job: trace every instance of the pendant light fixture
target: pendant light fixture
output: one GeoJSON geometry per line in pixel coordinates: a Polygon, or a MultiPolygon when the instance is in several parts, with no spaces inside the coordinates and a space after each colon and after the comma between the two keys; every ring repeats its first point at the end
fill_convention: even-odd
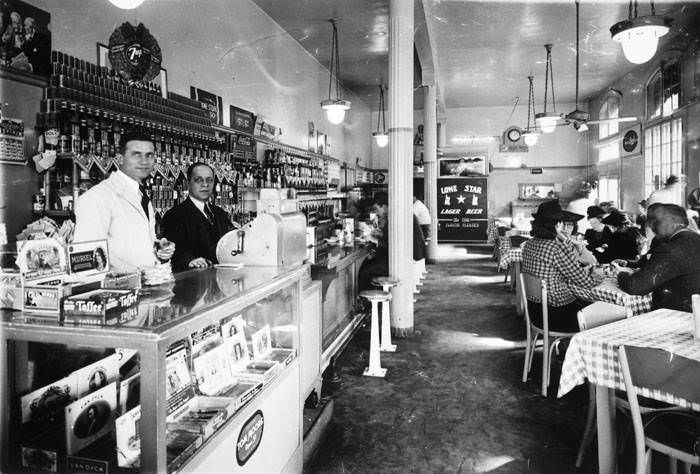
{"type": "Polygon", "coordinates": [[[329,79],[329,90],[328,99],[321,101],[321,106],[326,112],[328,120],[333,124],[339,124],[344,120],[345,112],[350,109],[350,101],[343,100],[341,97],[341,88],[339,76],[340,69],[339,62],[339,52],[337,26],[335,20],[330,20],[332,27],[332,34],[331,57],[329,67],[330,76],[329,79]],[[331,98],[332,88],[335,82],[336,93],[334,99],[331,98]]]}
{"type": "Polygon", "coordinates": [[[556,112],[553,78],[553,73],[551,56],[552,44],[546,44],[545,46],[547,53],[545,83],[544,106],[544,111],[535,115],[535,122],[538,128],[544,133],[552,133],[555,129],[560,117],[556,112]],[[552,112],[547,112],[547,99],[550,80],[551,80],[552,112]]]}
{"type": "Polygon", "coordinates": [[[651,15],[638,17],[638,0],[630,0],[629,7],[629,14],[628,19],[619,22],[613,25],[610,29],[612,39],[621,43],[624,54],[627,60],[635,64],[643,64],[652,58],[656,52],[659,38],[667,34],[669,30],[669,20],[664,18],[655,16],[655,11],[654,2],[650,0],[651,11],[651,15]]]}
{"type": "Polygon", "coordinates": [[[134,9],[141,5],[144,0],[109,0],[111,4],[121,9],[134,9]]]}
{"type": "Polygon", "coordinates": [[[574,128],[580,132],[584,132],[588,130],[587,121],[591,118],[589,113],[578,109],[579,85],[579,4],[579,0],[575,0],[576,8],[576,71],[575,94],[575,110],[566,115],[565,118],[567,122],[572,124],[574,128]]]}
{"type": "Polygon", "coordinates": [[[384,107],[385,109],[384,100],[384,87],[380,83],[379,87],[380,91],[379,102],[379,106],[377,126],[377,131],[372,133],[378,147],[382,148],[387,146],[389,141],[389,137],[386,131],[385,114],[384,107]],[[380,122],[381,124],[381,132],[380,129],[380,122]]]}
{"type": "Polygon", "coordinates": [[[531,131],[530,124],[531,110],[533,118],[535,114],[534,109],[534,92],[533,81],[534,77],[531,75],[528,76],[529,84],[528,107],[528,112],[527,125],[526,129],[522,134],[524,141],[527,146],[533,146],[538,142],[539,134],[534,126],[531,131]]]}

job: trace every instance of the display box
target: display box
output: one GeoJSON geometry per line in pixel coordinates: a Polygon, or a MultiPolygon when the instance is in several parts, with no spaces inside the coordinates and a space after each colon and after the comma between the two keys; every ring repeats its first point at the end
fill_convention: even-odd
{"type": "Polygon", "coordinates": [[[234,412],[234,399],[226,397],[211,397],[197,396],[192,399],[183,407],[173,414],[173,421],[167,424],[169,430],[183,430],[201,434],[204,440],[208,439],[213,433],[223,425],[234,412]]]}
{"type": "Polygon", "coordinates": [[[242,381],[255,382],[266,384],[276,377],[281,371],[283,366],[277,362],[266,360],[255,360],[248,363],[243,370],[238,371],[234,373],[235,377],[242,381]]]}
{"type": "Polygon", "coordinates": [[[33,281],[30,282],[25,280],[23,291],[23,311],[59,319],[62,309],[62,302],[65,298],[99,289],[101,285],[100,281],[83,282],[79,283],[71,282],[65,282],[63,277],[53,278],[33,281]]]}
{"type": "Polygon", "coordinates": [[[169,430],[166,436],[166,448],[167,472],[174,472],[196,452],[203,442],[203,438],[201,434],[186,430],[169,430]]]}
{"type": "Polygon", "coordinates": [[[102,287],[108,289],[135,289],[137,290],[141,288],[141,277],[140,272],[136,272],[132,273],[116,274],[109,273],[106,275],[103,281],[102,287]]]}
{"type": "Polygon", "coordinates": [[[102,280],[109,270],[109,253],[106,239],[97,241],[75,242],[67,246],[67,264],[69,273],[78,276],[83,280],[92,280],[97,279],[102,280]]]}
{"type": "Polygon", "coordinates": [[[22,278],[20,272],[7,269],[2,269],[0,272],[0,308],[19,310],[23,309],[23,291],[22,278]]]}
{"type": "Polygon", "coordinates": [[[89,322],[90,318],[94,318],[96,324],[106,324],[109,315],[117,314],[136,305],[138,298],[136,290],[124,290],[98,289],[66,298],[63,302],[63,319],[67,322],[78,320],[84,322],[89,322]]]}

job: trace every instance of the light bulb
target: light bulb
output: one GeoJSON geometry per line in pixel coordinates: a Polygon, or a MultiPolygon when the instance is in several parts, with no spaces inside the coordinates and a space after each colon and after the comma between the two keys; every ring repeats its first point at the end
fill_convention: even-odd
{"type": "Polygon", "coordinates": [[[622,21],[617,23],[610,28],[613,40],[621,43],[624,54],[627,60],[635,64],[642,64],[648,61],[655,55],[658,45],[658,39],[668,33],[669,29],[665,20],[662,18],[651,15],[622,21]]]}
{"type": "Polygon", "coordinates": [[[387,146],[389,142],[389,135],[384,132],[376,132],[372,134],[374,138],[378,147],[383,148],[387,146]]]}
{"type": "Polygon", "coordinates": [[[141,5],[144,0],[109,0],[113,5],[121,9],[134,9],[141,5]]]}
{"type": "Polygon", "coordinates": [[[658,38],[651,36],[647,36],[641,35],[637,37],[631,34],[629,36],[621,41],[623,53],[628,61],[635,64],[642,64],[650,60],[655,55],[658,45],[658,38]]]}
{"type": "Polygon", "coordinates": [[[526,131],[522,134],[525,144],[528,146],[533,146],[537,143],[538,139],[538,135],[536,132],[530,131],[526,131]]]}
{"type": "Polygon", "coordinates": [[[341,108],[333,107],[331,108],[326,108],[326,113],[328,121],[333,124],[339,124],[343,122],[346,111],[341,108]]]}
{"type": "Polygon", "coordinates": [[[543,115],[536,118],[536,123],[539,129],[544,133],[551,133],[555,131],[558,120],[557,116],[543,115]]]}
{"type": "Polygon", "coordinates": [[[344,120],[345,112],[350,109],[350,101],[347,101],[338,99],[336,100],[329,99],[321,101],[321,106],[326,112],[328,120],[333,124],[340,124],[344,120]]]}

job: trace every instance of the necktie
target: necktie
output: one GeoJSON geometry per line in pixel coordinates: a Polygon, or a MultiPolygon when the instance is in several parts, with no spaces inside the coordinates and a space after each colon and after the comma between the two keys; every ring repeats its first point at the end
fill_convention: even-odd
{"type": "Polygon", "coordinates": [[[214,226],[214,215],[211,209],[208,204],[205,204],[204,207],[205,214],[210,225],[214,226]]]}
{"type": "Polygon", "coordinates": [[[150,199],[146,188],[143,184],[139,184],[139,188],[141,195],[141,205],[147,218],[148,220],[149,218],[149,205],[150,199]]]}

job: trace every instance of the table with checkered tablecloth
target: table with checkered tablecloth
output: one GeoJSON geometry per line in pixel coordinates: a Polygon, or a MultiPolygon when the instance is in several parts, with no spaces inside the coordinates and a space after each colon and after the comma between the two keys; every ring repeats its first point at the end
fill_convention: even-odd
{"type": "Polygon", "coordinates": [[[615,278],[606,278],[601,284],[589,289],[574,286],[570,286],[573,293],[579,298],[584,300],[593,302],[598,301],[606,302],[629,308],[634,316],[651,310],[652,298],[652,294],[638,295],[632,295],[625,292],[619,287],[615,278]]]}
{"type": "MultiPolygon", "coordinates": [[[[627,345],[662,349],[689,359],[700,361],[700,343],[694,340],[693,331],[693,316],[689,313],[666,309],[661,309],[601,326],[578,333],[571,339],[561,371],[558,396],[561,397],[586,380],[596,385],[596,400],[598,415],[599,465],[601,473],[611,473],[615,471],[614,432],[614,406],[612,390],[617,389],[624,390],[624,383],[618,361],[616,350],[620,345],[627,345]]],[[[700,411],[700,405],[659,390],[640,389],[638,395],[700,411]]]]}

